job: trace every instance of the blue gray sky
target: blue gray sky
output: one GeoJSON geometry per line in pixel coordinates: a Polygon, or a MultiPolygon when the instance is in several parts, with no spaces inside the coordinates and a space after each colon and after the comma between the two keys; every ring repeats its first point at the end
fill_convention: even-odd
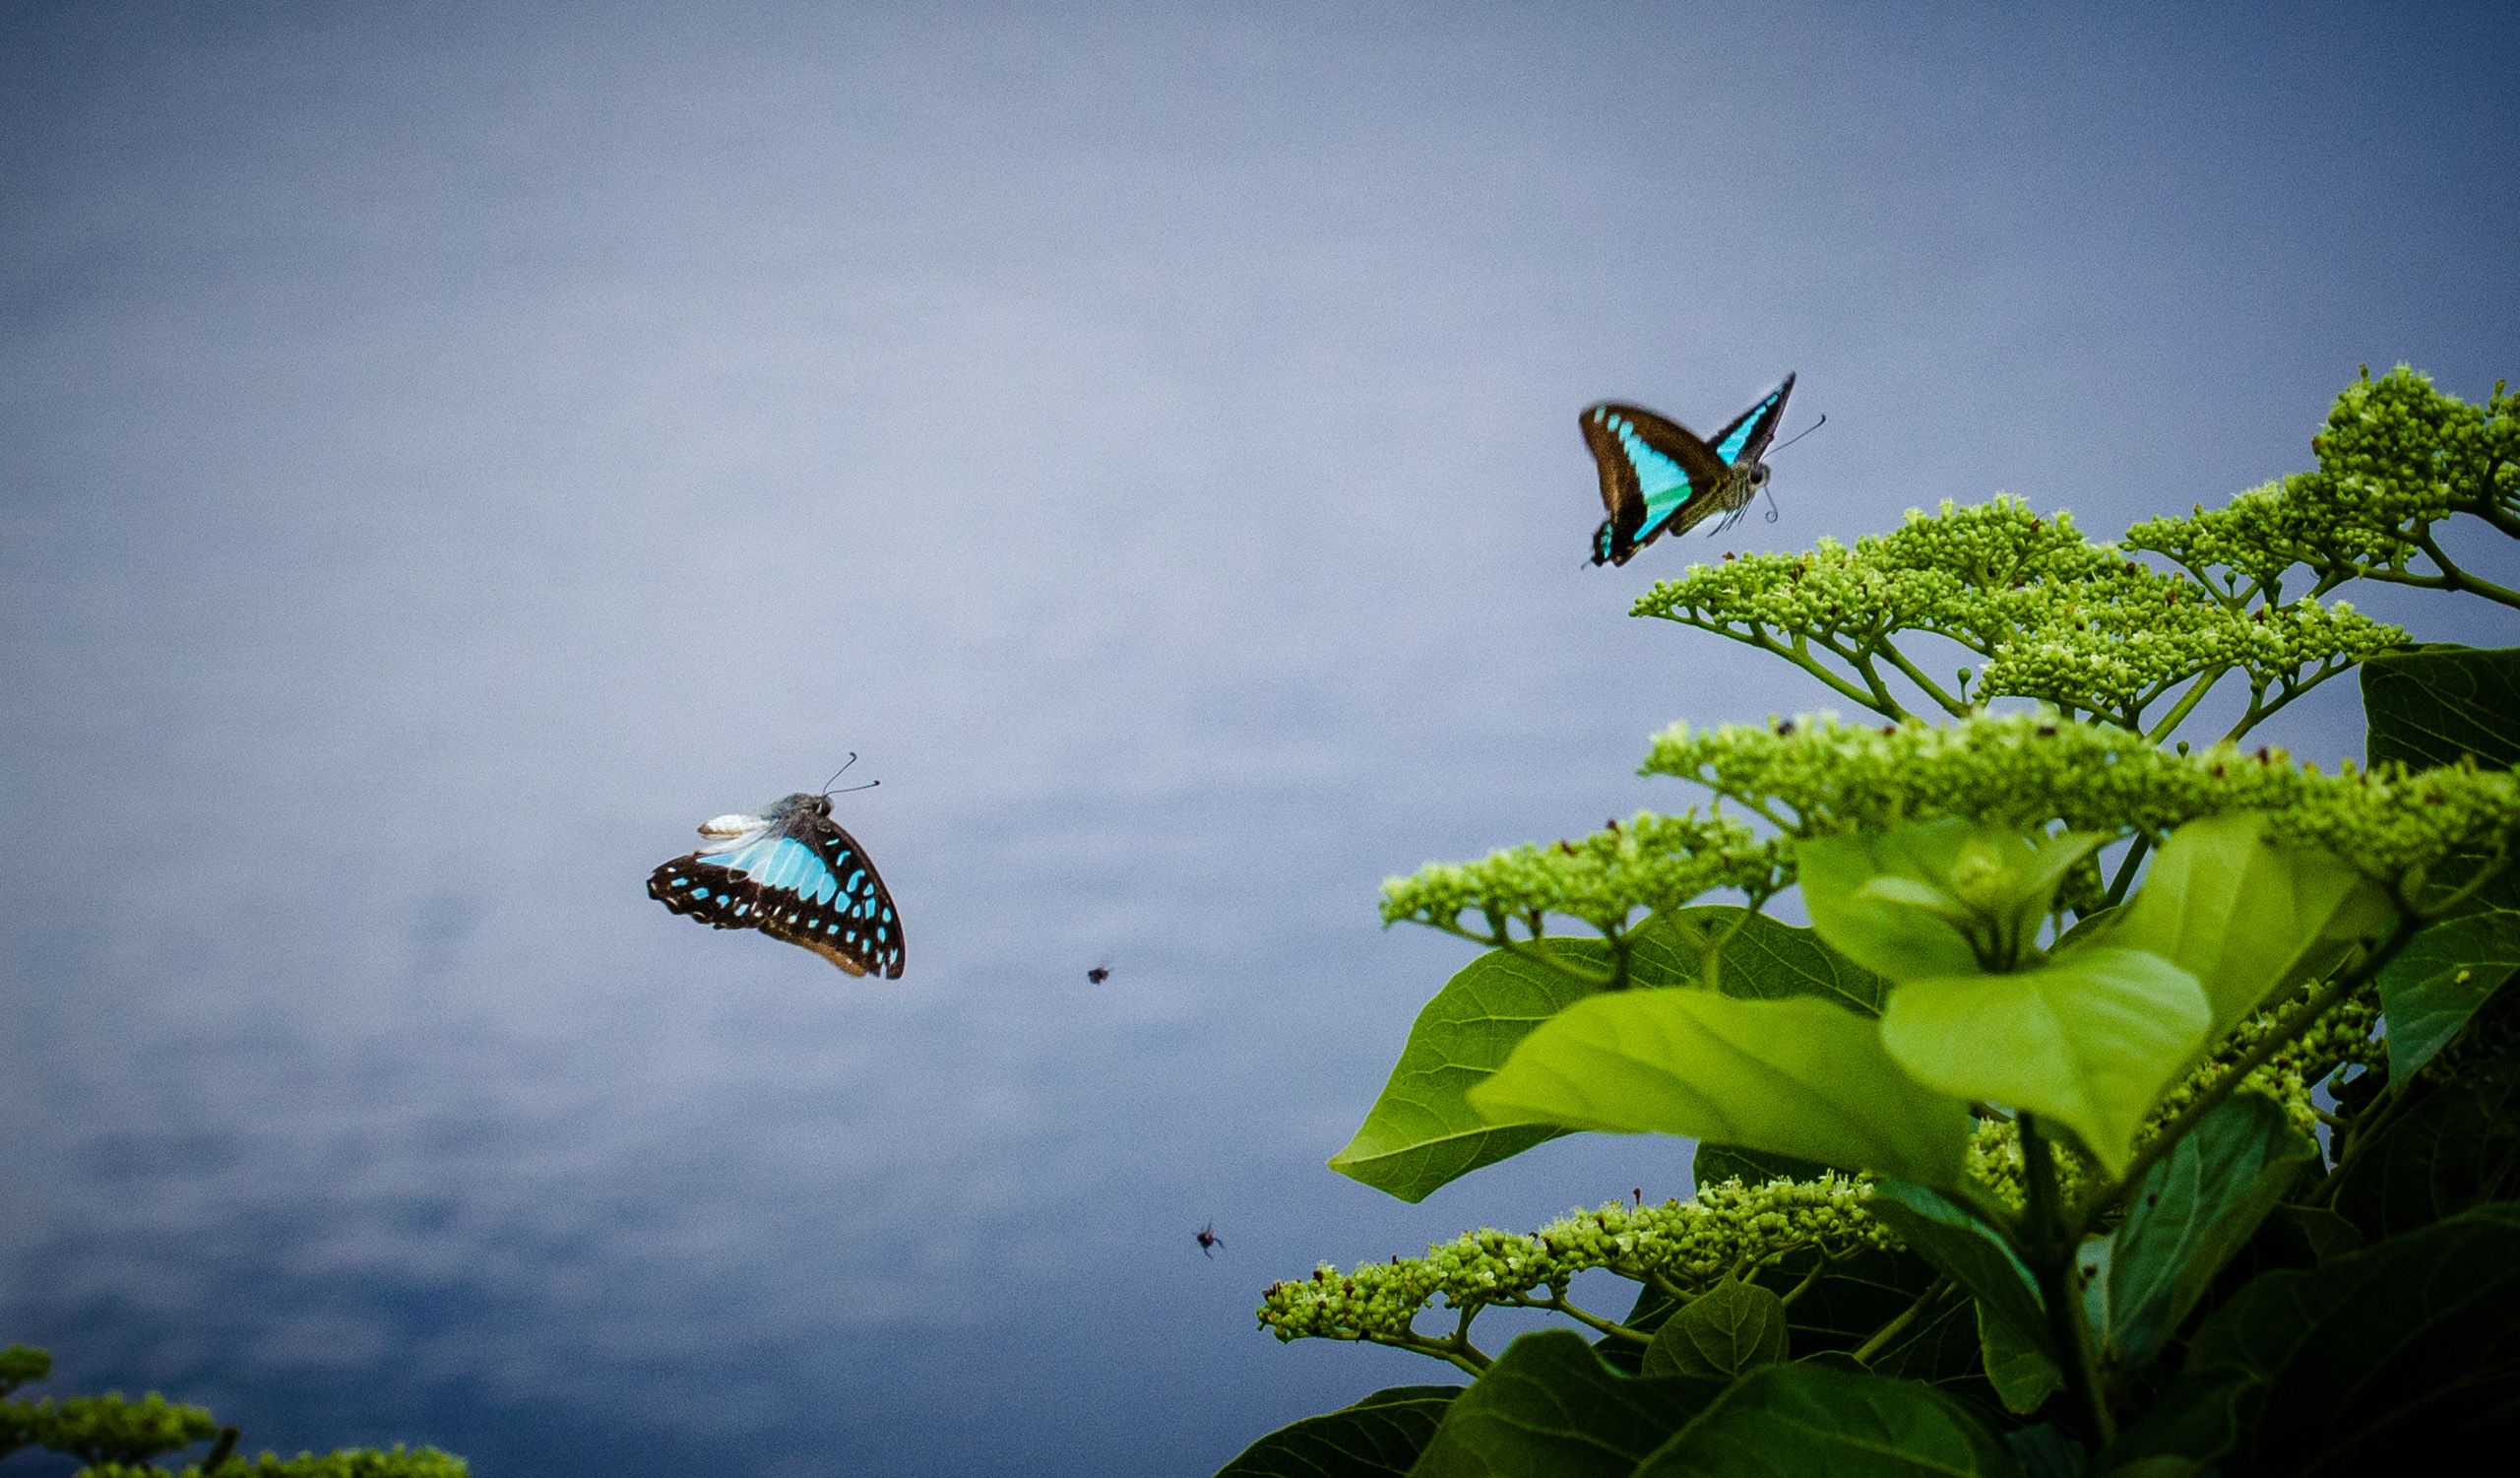
{"type": "MultiPolygon", "coordinates": [[[[1918,505],[2012,490],[2105,534],[2306,465],[2308,435],[2357,365],[2411,361],[2470,400],[2520,368],[2511,8],[1944,6],[567,7],[12,6],[0,11],[0,807],[17,845],[0,865],[0,1336],[53,1344],[65,1382],[161,1388],[244,1423],[250,1445],[438,1442],[491,1472],[1198,1473],[1280,1422],[1441,1370],[1404,1356],[1259,1335],[1249,1312],[1269,1280],[1685,1181],[1680,1145],[1569,1140],[1406,1207],[1325,1171],[1462,945],[1375,925],[1382,876],[1690,797],[1632,772],[1653,730],[1819,707],[1815,687],[1732,646],[1623,615],[1635,593],[1709,551],[1854,538],[1918,505]],[[882,787],[841,803],[904,908],[912,965],[899,984],[849,981],[802,951],[671,919],[641,888],[700,819],[819,784],[850,749],[882,787]],[[1779,521],[1580,569],[1599,510],[1574,413],[1607,396],[1717,423],[1797,369],[1792,425],[1831,424],[1777,460],[1779,521]]],[[[2352,753],[2357,715],[2341,690],[2290,717],[2304,753],[2352,753]]],[[[2372,598],[2435,637],[2511,638],[2464,610],[2372,598]]]]}

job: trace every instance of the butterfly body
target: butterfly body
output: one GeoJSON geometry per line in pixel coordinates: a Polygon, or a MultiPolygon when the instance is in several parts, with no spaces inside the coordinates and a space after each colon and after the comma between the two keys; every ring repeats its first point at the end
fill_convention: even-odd
{"type": "Polygon", "coordinates": [[[759,816],[737,814],[716,817],[699,827],[710,845],[660,866],[651,875],[647,891],[671,911],[720,929],[750,928],[816,952],[850,974],[900,978],[906,961],[903,931],[890,894],[857,842],[832,818],[829,796],[799,793],[784,798],[759,816]]]}
{"type": "Polygon", "coordinates": [[[1761,459],[1775,435],[1796,377],[1792,374],[1709,441],[1654,412],[1619,403],[1600,403],[1583,412],[1579,423],[1597,465],[1606,516],[1594,537],[1591,563],[1622,564],[1663,533],[1681,534],[1711,516],[1724,515],[1719,528],[1729,526],[1766,484],[1769,470],[1761,459]]]}

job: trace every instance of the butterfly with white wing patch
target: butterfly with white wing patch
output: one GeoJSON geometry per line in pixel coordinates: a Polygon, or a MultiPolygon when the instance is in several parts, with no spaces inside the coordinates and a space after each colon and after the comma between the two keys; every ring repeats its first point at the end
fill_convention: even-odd
{"type": "Polygon", "coordinates": [[[783,799],[759,816],[737,814],[713,818],[698,829],[712,844],[658,867],[649,878],[648,892],[671,911],[719,929],[752,929],[818,953],[851,976],[874,974],[898,980],[906,965],[904,934],[891,895],[857,842],[832,819],[830,796],[796,792],[783,799]]]}

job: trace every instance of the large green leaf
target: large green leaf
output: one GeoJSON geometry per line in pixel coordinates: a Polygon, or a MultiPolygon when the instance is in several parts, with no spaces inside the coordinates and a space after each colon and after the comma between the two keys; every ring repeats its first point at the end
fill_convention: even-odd
{"type": "Polygon", "coordinates": [[[1966,820],[1947,819],[1899,827],[1886,834],[1806,838],[1795,846],[1798,880],[1815,929],[1837,951],[1867,969],[1895,980],[1976,970],[1980,962],[1967,929],[1969,910],[1934,881],[1946,873],[1976,829],[1966,820]]]}
{"type": "Polygon", "coordinates": [[[1992,1317],[1982,1302],[1976,1306],[1982,1359],[1986,1378],[2007,1410],[2019,1416],[2036,1412],[2062,1383],[2061,1373],[2040,1346],[2023,1339],[2006,1320],[1992,1317]]]}
{"type": "MultiPolygon", "coordinates": [[[[1566,1127],[1544,1122],[1509,1124],[1485,1121],[1465,1101],[1466,1090],[1488,1076],[1535,1027],[1568,1005],[1602,993],[1580,979],[1501,948],[1480,956],[1452,978],[1420,1013],[1389,1080],[1350,1143],[1329,1161],[1332,1168],[1404,1200],[1418,1201],[1453,1180],[1564,1133],[1566,1127]]],[[[1751,1000],[1816,996],[1875,1015],[1888,984],[1833,952],[1814,933],[1733,906],[1705,906],[1660,914],[1630,933],[1629,982],[1637,990],[1697,985],[1709,945],[1720,942],[1717,983],[1722,994],[1751,1000]]],[[[1611,956],[1605,941],[1573,939],[1541,944],[1583,971],[1606,972],[1611,956]]]]}
{"type": "Polygon", "coordinates": [[[1628,1378],[1604,1365],[1581,1337],[1566,1329],[1526,1334],[1512,1342],[1480,1379],[1454,1401],[1411,1472],[1412,1478],[1627,1478],[1637,1464],[1724,1388],[1718,1382],[1679,1377],[1628,1378]]]}
{"type": "MultiPolygon", "coordinates": [[[[2360,674],[2368,725],[2365,753],[2372,764],[2395,761],[2416,769],[2447,765],[2468,758],[2488,768],[2520,768],[2520,648],[2481,649],[2440,644],[2378,656],[2364,663],[2360,674]]],[[[2520,870],[2512,870],[2488,885],[2478,901],[2485,906],[2520,912],[2520,870]]],[[[2483,859],[2457,857],[2431,869],[2434,889],[2465,883],[2483,859]]]]}
{"type": "Polygon", "coordinates": [[[1778,999],[1805,996],[1823,998],[1863,1015],[1878,1015],[1890,983],[1830,947],[1814,930],[1791,927],[1766,916],[1730,906],[1714,905],[1683,911],[1722,939],[1716,985],[1723,995],[1745,999],[1778,999]]]}
{"type": "Polygon", "coordinates": [[[2377,983],[2387,1027],[2386,1044],[2391,1074],[2401,1081],[2409,1080],[2450,1041],[2482,1005],[2520,966],[2520,913],[2488,907],[2431,925],[2419,933],[2383,968],[2377,983]]]}
{"type": "Polygon", "coordinates": [[[1699,990],[1633,991],[1580,1000],[1529,1035],[1495,1073],[1469,1091],[1471,1102],[1494,1124],[1541,1123],[1616,1131],[1656,1131],[1706,1139],[1936,1184],[1956,1179],[1972,1122],[1962,1100],[1926,1090],[1893,1063],[1882,1047],[1878,1023],[1813,997],[1748,1001],[1699,990]]]}
{"type": "Polygon", "coordinates": [[[2185,1375],[2106,1457],[2103,1472],[2131,1456],[2174,1452],[2231,1475],[2349,1475],[2408,1471],[2470,1471],[2479,1454],[2500,1449],[2520,1415],[2520,1204],[2491,1204],[2309,1269],[2272,1272],[2255,1279],[2208,1317],[2191,1340],[2185,1375]]]}
{"type": "Polygon", "coordinates": [[[1258,1440],[1217,1473],[1216,1478],[1324,1478],[1328,1475],[1400,1475],[1409,1473],[1463,1387],[1454,1385],[1398,1386],[1374,1392],[1349,1407],[1296,1421],[1258,1440]]]}
{"type": "Polygon", "coordinates": [[[1881,1042],[1892,1060],[1920,1082],[1956,1099],[1998,1103],[2044,1115],[2071,1127],[2111,1175],[2122,1171],[2131,1156],[2133,1135],[2146,1115],[2206,1040],[2210,1008],[2195,977],[2157,954],[2113,945],[2073,950],[2033,971],[1910,980],[1893,994],[1881,1024],[1881,1042]]]}
{"type": "Polygon", "coordinates": [[[1693,1154],[1691,1169],[1693,1186],[1703,1188],[1735,1178],[1747,1186],[1759,1186],[1778,1179],[1802,1181],[1816,1179],[1836,1169],[1816,1162],[1718,1143],[1700,1142],[1693,1154]]]}
{"type": "Polygon", "coordinates": [[[1819,934],[1847,957],[1893,980],[1969,973],[1991,966],[2001,968],[2033,945],[2062,878],[2105,840],[2096,832],[2028,838],[2015,828],[1947,818],[1904,824],[1878,833],[1807,839],[1796,844],[1796,867],[1807,906],[1819,934]]]}
{"type": "MultiPolygon", "coordinates": [[[[1501,1123],[1481,1118],[1464,1099],[1465,1090],[1486,1078],[1528,1033],[1568,1005],[1598,994],[1594,986],[1501,948],[1480,956],[1457,974],[1419,1013],[1387,1084],[1349,1144],[1328,1161],[1331,1168],[1406,1201],[1418,1201],[1452,1180],[1567,1132],[1549,1122],[1501,1123]]],[[[1585,969],[1606,969],[1609,948],[1601,941],[1558,941],[1545,945],[1585,969]]]]}
{"type": "Polygon", "coordinates": [[[2120,1364],[2141,1364],[2158,1352],[2205,1293],[2215,1276],[2279,1202],[2317,1150],[2275,1103],[2259,1094],[2243,1091],[2214,1109],[2146,1175],[2111,1241],[2105,1284],[2110,1354],[2120,1364]]]}
{"type": "Polygon", "coordinates": [[[1804,1364],[1763,1367],[1735,1383],[1634,1472],[1636,1478],[1735,1478],[1744,1474],[1825,1474],[1832,1478],[2019,1478],[2020,1467],[2007,1448],[1957,1401],[1916,1382],[1804,1364]]]}
{"type": "Polygon", "coordinates": [[[1788,1315],[1781,1296],[1763,1287],[1728,1277],[1681,1307],[1663,1322],[1642,1358],[1643,1375],[1673,1375],[1732,1380],[1754,1368],[1784,1360],[1788,1353],[1788,1315]]]}
{"type": "Polygon", "coordinates": [[[2359,674],[2368,725],[2366,751],[2370,764],[2395,761],[2420,769],[2454,763],[2462,756],[2473,756],[2492,768],[2520,768],[2520,648],[2488,649],[2436,646],[2375,656],[2363,664],[2359,674]]]}
{"type": "Polygon", "coordinates": [[[2376,1240],[2415,1231],[2481,1203],[2520,1198],[2520,1057],[2506,1057],[2428,1093],[2353,1155],[2334,1195],[2333,1206],[2366,1237],[2376,1240]]]}
{"type": "Polygon", "coordinates": [[[1868,1208],[1918,1253],[1977,1300],[1987,1315],[2005,1324],[2014,1341],[2047,1355],[2052,1348],[2043,1305],[2032,1274],[1999,1234],[1955,1201],[1925,1187],[1885,1179],[1874,1186],[1868,1208]]]}
{"type": "Polygon", "coordinates": [[[2197,978],[2213,1006],[2211,1033],[2216,1037],[2275,995],[2333,965],[2349,941],[2384,932],[2393,916],[2386,898],[2359,873],[2320,848],[2273,846],[2264,839],[2265,814],[2235,811],[2188,823],[2171,834],[2108,943],[2162,955],[2197,978]]]}

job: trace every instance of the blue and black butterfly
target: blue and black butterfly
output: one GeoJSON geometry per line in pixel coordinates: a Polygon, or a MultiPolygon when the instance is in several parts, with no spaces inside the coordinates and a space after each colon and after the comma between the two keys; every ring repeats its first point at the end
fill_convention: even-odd
{"type": "Polygon", "coordinates": [[[1665,533],[1681,534],[1718,511],[1726,515],[1720,529],[1734,521],[1767,482],[1769,470],[1761,460],[1776,433],[1796,376],[1792,374],[1708,442],[1674,421],[1640,408],[1607,402],[1583,411],[1580,425],[1599,470],[1602,495],[1607,515],[1595,536],[1591,563],[1624,564],[1635,552],[1665,533]]]}
{"type": "Polygon", "coordinates": [[[892,898],[862,848],[831,818],[830,796],[797,792],[782,799],[760,816],[737,814],[717,817],[699,826],[711,845],[658,867],[649,880],[648,893],[671,910],[719,929],[750,928],[817,952],[853,977],[874,973],[897,980],[905,970],[904,934],[892,898]]]}

